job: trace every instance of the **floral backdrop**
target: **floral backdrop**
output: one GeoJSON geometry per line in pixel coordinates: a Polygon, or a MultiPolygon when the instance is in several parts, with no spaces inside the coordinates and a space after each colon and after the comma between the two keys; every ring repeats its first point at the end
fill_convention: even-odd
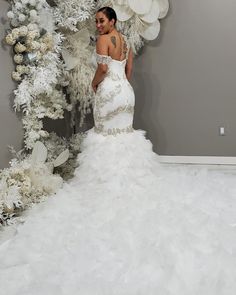
{"type": "Polygon", "coordinates": [[[91,113],[94,100],[94,94],[90,84],[94,74],[94,69],[91,64],[91,56],[95,46],[96,36],[94,17],[97,9],[103,6],[110,6],[114,8],[118,16],[117,29],[127,36],[135,55],[146,42],[157,38],[160,31],[160,20],[166,16],[169,8],[168,0],[72,0],[8,0],[10,7],[6,17],[9,21],[9,27],[4,40],[12,49],[15,69],[12,73],[12,79],[18,82],[18,86],[14,91],[14,110],[22,113],[22,122],[24,130],[24,148],[17,152],[11,146],[10,150],[13,157],[10,163],[10,167],[0,171],[0,226],[22,221],[21,212],[53,194],[63,185],[63,181],[73,177],[73,172],[77,165],[76,159],[84,133],[73,134],[69,139],[61,138],[54,133],[46,131],[43,124],[43,118],[49,118],[54,120],[64,118],[66,112],[70,112],[71,128],[75,126],[75,116],[79,113],[80,126],[82,127],[87,114],[91,113]]]}

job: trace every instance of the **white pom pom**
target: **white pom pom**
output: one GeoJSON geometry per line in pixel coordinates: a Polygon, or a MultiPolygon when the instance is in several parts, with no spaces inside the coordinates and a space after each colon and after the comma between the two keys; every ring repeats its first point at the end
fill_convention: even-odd
{"type": "Polygon", "coordinates": [[[18,10],[22,9],[22,4],[19,2],[18,1],[15,5],[15,8],[18,10]]]}
{"type": "Polygon", "coordinates": [[[31,10],[30,11],[30,17],[32,18],[36,18],[37,16],[37,11],[33,9],[31,10]]]}
{"type": "Polygon", "coordinates": [[[8,11],[7,13],[7,17],[10,19],[13,19],[15,15],[14,14],[12,11],[8,11]]]}
{"type": "Polygon", "coordinates": [[[26,18],[27,17],[23,14],[20,14],[18,18],[20,22],[24,22],[26,18]]]}

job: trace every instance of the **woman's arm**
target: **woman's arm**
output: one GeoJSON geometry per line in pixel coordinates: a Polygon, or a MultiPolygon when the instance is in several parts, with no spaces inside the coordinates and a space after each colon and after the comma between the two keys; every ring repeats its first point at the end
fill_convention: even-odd
{"type": "Polygon", "coordinates": [[[128,56],[128,58],[125,69],[127,79],[130,81],[132,73],[133,63],[133,56],[132,49],[130,48],[128,56]]]}
{"type": "MultiPolygon", "coordinates": [[[[109,67],[105,64],[103,64],[99,63],[95,74],[92,83],[92,87],[95,92],[96,92],[98,85],[98,84],[102,82],[106,75],[108,68],[109,67]]],[[[105,35],[101,35],[98,39],[96,45],[96,52],[101,55],[108,55],[108,45],[107,38],[105,35]]]]}

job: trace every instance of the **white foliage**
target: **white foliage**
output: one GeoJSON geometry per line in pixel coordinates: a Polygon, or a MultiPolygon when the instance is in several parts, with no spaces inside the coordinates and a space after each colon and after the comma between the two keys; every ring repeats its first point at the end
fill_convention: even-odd
{"type": "Polygon", "coordinates": [[[58,56],[54,53],[49,52],[45,55],[44,60],[45,61],[44,66],[36,67],[30,67],[31,76],[33,89],[36,96],[42,93],[45,93],[50,94],[53,90],[54,86],[57,82],[57,78],[60,74],[61,72],[58,66],[59,60],[58,56]]]}
{"type": "MultiPolygon", "coordinates": [[[[46,162],[47,156],[47,149],[43,143],[38,141],[34,145],[32,154],[27,156],[22,160],[13,159],[10,163],[10,167],[2,170],[1,172],[0,185],[0,223],[6,223],[6,220],[12,219],[17,212],[17,209],[23,208],[44,199],[47,196],[56,193],[63,183],[63,179],[58,175],[53,173],[53,167],[57,165],[58,166],[64,163],[69,158],[69,150],[67,149],[62,152],[56,159],[51,162],[46,162]]],[[[54,140],[54,145],[57,143],[54,140]]]]}
{"type": "Polygon", "coordinates": [[[47,157],[47,150],[45,146],[42,142],[38,141],[37,141],[34,146],[32,153],[32,157],[31,160],[32,164],[40,163],[44,163],[46,161],[47,157]]]}
{"type": "Polygon", "coordinates": [[[67,149],[61,153],[54,161],[53,163],[54,167],[60,166],[61,165],[65,162],[66,162],[69,157],[69,150],[67,149]]]}
{"type": "Polygon", "coordinates": [[[40,0],[31,0],[31,3],[27,0],[23,0],[19,1],[15,0],[11,0],[13,1],[10,1],[12,5],[11,9],[8,13],[7,15],[11,22],[11,26],[18,27],[20,24],[25,22],[38,23],[40,22],[40,18],[38,14],[39,13],[43,10],[45,9],[49,9],[50,7],[46,1],[40,0]]]}
{"type": "Polygon", "coordinates": [[[28,110],[29,112],[31,102],[34,98],[34,94],[32,92],[33,87],[31,82],[30,79],[26,78],[17,86],[19,87],[15,90],[14,91],[15,96],[13,108],[14,106],[15,110],[18,110],[19,112],[21,105],[27,114],[28,110]]]}
{"type": "Polygon", "coordinates": [[[68,1],[54,0],[57,5],[54,11],[54,15],[56,19],[59,26],[68,29],[72,31],[77,31],[77,24],[78,22],[82,22],[88,19],[93,15],[95,6],[95,1],[93,0],[66,0],[68,1]]]}

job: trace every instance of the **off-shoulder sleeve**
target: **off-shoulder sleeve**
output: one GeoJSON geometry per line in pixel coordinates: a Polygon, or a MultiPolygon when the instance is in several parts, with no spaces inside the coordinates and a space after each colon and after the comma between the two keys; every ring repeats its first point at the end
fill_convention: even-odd
{"type": "Polygon", "coordinates": [[[101,55],[97,53],[95,54],[96,56],[96,62],[99,64],[106,64],[108,65],[110,63],[111,59],[111,57],[106,55],[101,55]]]}

